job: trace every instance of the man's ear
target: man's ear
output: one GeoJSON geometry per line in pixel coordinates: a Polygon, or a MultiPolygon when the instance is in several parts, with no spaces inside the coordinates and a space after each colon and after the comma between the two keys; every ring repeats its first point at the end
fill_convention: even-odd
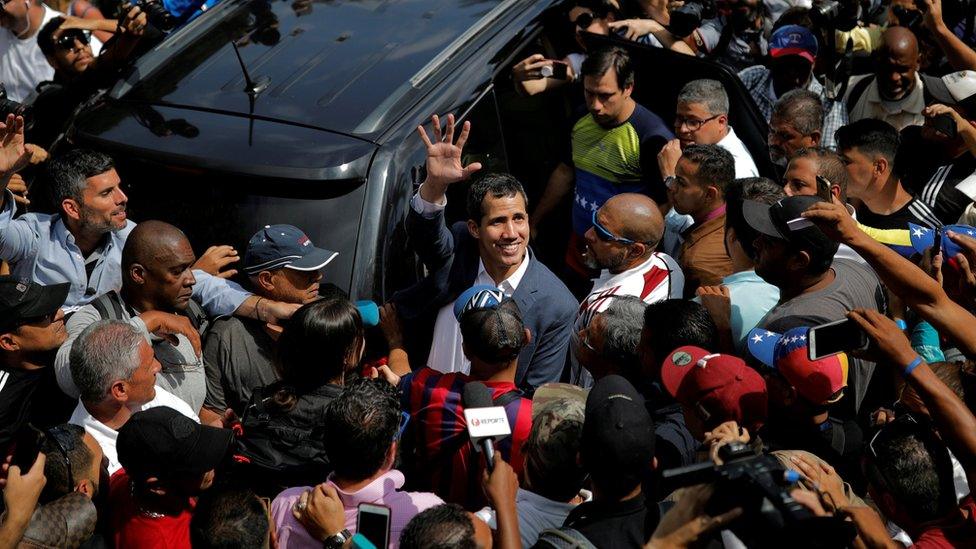
{"type": "Polygon", "coordinates": [[[469,233],[473,238],[478,239],[480,238],[480,228],[478,224],[473,220],[469,219],[467,222],[467,226],[469,233]]]}
{"type": "Polygon", "coordinates": [[[789,267],[794,270],[805,271],[811,262],[811,257],[810,253],[804,250],[802,250],[793,254],[788,261],[789,267]]]}
{"type": "Polygon", "coordinates": [[[890,162],[884,157],[879,155],[874,161],[874,170],[876,174],[880,176],[888,172],[891,167],[890,162]]]}
{"type": "Polygon", "coordinates": [[[829,190],[832,197],[836,199],[841,203],[841,190],[839,185],[831,185],[829,190]]]}
{"type": "Polygon", "coordinates": [[[138,263],[133,263],[129,268],[129,276],[132,281],[139,285],[145,284],[146,280],[146,276],[147,272],[145,267],[138,263]]]}
{"type": "Polygon", "coordinates": [[[813,147],[819,147],[822,139],[822,132],[818,130],[811,133],[809,137],[813,144],[813,147]]]}
{"type": "Polygon", "coordinates": [[[728,126],[728,114],[726,113],[727,114],[722,114],[717,117],[717,120],[720,124],[728,126]]]}
{"type": "Polygon", "coordinates": [[[658,466],[658,461],[656,457],[656,456],[652,458],[651,469],[653,470],[657,470],[658,466]]]}
{"type": "Polygon", "coordinates": [[[65,216],[75,221],[79,221],[81,216],[80,211],[80,206],[78,202],[72,198],[66,198],[60,203],[65,216]]]}
{"type": "Polygon", "coordinates": [[[126,402],[128,399],[128,384],[123,380],[116,380],[111,386],[109,392],[114,399],[121,402],[126,402]]]}
{"type": "Polygon", "coordinates": [[[15,336],[14,337],[10,332],[6,333],[0,334],[0,350],[11,352],[15,352],[19,350],[19,344],[15,336]]]}
{"type": "Polygon", "coordinates": [[[524,329],[525,341],[525,345],[531,344],[532,340],[532,334],[529,328],[525,327],[524,329]]]}
{"type": "Polygon", "coordinates": [[[94,496],[94,486],[91,480],[87,479],[82,479],[75,488],[75,491],[81,493],[85,495],[90,499],[94,496]]]}
{"type": "Polygon", "coordinates": [[[257,286],[269,293],[274,291],[275,286],[274,279],[274,273],[271,271],[261,271],[254,277],[257,286]]]}
{"type": "Polygon", "coordinates": [[[712,185],[707,185],[705,188],[705,197],[707,201],[713,203],[721,199],[722,193],[719,188],[712,185]]]}

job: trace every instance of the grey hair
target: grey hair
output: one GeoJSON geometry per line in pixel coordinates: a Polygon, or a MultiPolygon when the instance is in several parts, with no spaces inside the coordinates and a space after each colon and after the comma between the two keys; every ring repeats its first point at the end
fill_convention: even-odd
{"type": "Polygon", "coordinates": [[[677,98],[677,103],[700,103],[706,106],[711,115],[729,114],[729,101],[728,96],[723,86],[719,81],[711,79],[700,79],[688,82],[681,90],[677,98]]]}
{"type": "Polygon", "coordinates": [[[778,99],[773,109],[773,115],[790,123],[796,131],[805,136],[822,131],[824,111],[823,104],[818,94],[806,89],[796,89],[788,92],[778,99]]]}
{"type": "Polygon", "coordinates": [[[139,355],[139,346],[146,338],[135,328],[126,322],[118,320],[100,320],[87,327],[72,344],[69,359],[72,378],[80,393],[81,400],[85,402],[100,402],[106,395],[115,381],[130,379],[140,364],[139,355]]]}
{"type": "Polygon", "coordinates": [[[644,313],[647,304],[636,296],[625,295],[623,296],[614,296],[605,310],[599,313],[603,320],[604,341],[603,350],[604,357],[615,362],[622,368],[634,367],[639,359],[638,350],[644,322],[644,313]]]}

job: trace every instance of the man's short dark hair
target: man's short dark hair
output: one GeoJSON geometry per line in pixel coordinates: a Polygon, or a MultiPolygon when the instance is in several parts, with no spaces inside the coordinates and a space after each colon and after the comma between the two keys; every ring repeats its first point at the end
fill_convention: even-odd
{"type": "Polygon", "coordinates": [[[111,157],[102,153],[86,149],[75,149],[55,158],[50,162],[46,171],[51,185],[52,197],[55,205],[59,208],[62,201],[69,198],[76,200],[80,203],[87,185],[87,179],[104,173],[114,168],[114,163],[111,157]]]}
{"type": "Polygon", "coordinates": [[[55,43],[53,37],[54,32],[66,21],[64,17],[58,16],[45,23],[37,34],[37,43],[42,53],[46,56],[50,56],[54,54],[55,50],[55,43]]]}
{"type": "Polygon", "coordinates": [[[251,548],[265,547],[268,541],[270,526],[267,510],[261,500],[250,489],[210,489],[202,494],[194,510],[190,526],[190,534],[191,544],[194,549],[233,549],[246,547],[251,548]]]}
{"type": "Polygon", "coordinates": [[[946,517],[957,505],[953,481],[953,470],[947,448],[932,435],[905,433],[889,437],[879,437],[873,446],[877,456],[869,461],[867,469],[868,475],[875,484],[880,484],[916,522],[926,522],[946,517]]]}
{"type": "Polygon", "coordinates": [[[806,89],[796,89],[788,92],[778,99],[773,108],[773,115],[788,122],[796,131],[805,136],[822,131],[824,111],[823,104],[818,94],[806,89]]]}
{"type": "Polygon", "coordinates": [[[399,542],[401,549],[476,549],[475,532],[470,516],[462,507],[456,504],[443,504],[428,509],[414,516],[402,531],[399,542]]]}
{"type": "Polygon", "coordinates": [[[771,180],[763,177],[751,177],[734,180],[725,190],[726,214],[726,230],[732,229],[743,250],[750,259],[756,260],[755,251],[752,244],[759,234],[745,220],[742,210],[744,200],[751,200],[771,205],[786,196],[782,187],[771,180]]]}
{"type": "Polygon", "coordinates": [[[484,209],[484,200],[489,195],[494,198],[512,197],[520,194],[527,210],[528,206],[528,199],[523,187],[517,179],[509,174],[497,173],[492,173],[479,178],[472,184],[467,193],[466,207],[469,219],[474,221],[480,225],[482,219],[485,214],[484,209]]]}
{"type": "Polygon", "coordinates": [[[657,356],[662,357],[682,346],[690,345],[711,351],[717,348],[718,341],[717,328],[707,310],[699,303],[681,299],[671,299],[647,305],[644,316],[644,330],[648,331],[650,338],[649,343],[657,356]]]}
{"type": "MultiPolygon", "coordinates": [[[[818,164],[817,175],[824,177],[831,185],[837,185],[840,189],[840,200],[846,201],[850,178],[842,160],[836,152],[826,148],[820,147],[816,148],[805,148],[797,150],[792,158],[809,157],[814,159],[818,164]]],[[[828,190],[820,189],[818,184],[818,197],[828,201],[832,200],[828,190]]]]}
{"type": "Polygon", "coordinates": [[[380,470],[398,430],[401,414],[400,402],[396,388],[384,380],[360,378],[344,389],[341,394],[330,402],[327,408],[324,421],[327,431],[324,447],[336,475],[344,480],[359,481],[370,477],[380,470]]]}
{"type": "Polygon", "coordinates": [[[619,89],[624,89],[634,84],[634,69],[630,57],[624,49],[617,47],[603,47],[587,55],[582,64],[581,71],[581,77],[601,77],[613,70],[617,79],[619,89]]]}
{"type": "Polygon", "coordinates": [[[866,118],[851,123],[840,128],[836,132],[837,149],[841,152],[856,148],[862,153],[882,156],[894,165],[900,142],[900,133],[890,124],[882,120],[866,118]]]}
{"type": "Polygon", "coordinates": [[[718,188],[723,196],[727,186],[735,179],[735,163],[734,158],[729,151],[717,145],[695,145],[689,146],[682,151],[682,157],[698,166],[698,179],[718,188]]]}
{"type": "Polygon", "coordinates": [[[88,476],[94,457],[84,441],[85,428],[72,424],[63,424],[50,428],[39,450],[47,456],[45,464],[44,473],[47,480],[40,498],[41,503],[46,503],[57,499],[74,491],[76,486],[69,485],[69,475],[75,484],[85,479],[93,481],[99,481],[88,476]]]}
{"type": "Polygon", "coordinates": [[[474,308],[463,313],[459,320],[460,329],[464,348],[469,357],[493,365],[505,365],[516,359],[526,343],[524,325],[520,310],[513,299],[505,299],[496,307],[474,308]]]}

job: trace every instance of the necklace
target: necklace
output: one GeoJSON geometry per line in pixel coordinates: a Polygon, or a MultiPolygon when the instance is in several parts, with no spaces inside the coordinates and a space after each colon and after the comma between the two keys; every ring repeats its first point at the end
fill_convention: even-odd
{"type": "Polygon", "coordinates": [[[159,518],[163,518],[166,514],[152,511],[145,508],[138,503],[138,499],[136,495],[134,482],[130,481],[130,492],[134,501],[137,502],[136,504],[139,514],[145,517],[157,519],[159,518]]]}

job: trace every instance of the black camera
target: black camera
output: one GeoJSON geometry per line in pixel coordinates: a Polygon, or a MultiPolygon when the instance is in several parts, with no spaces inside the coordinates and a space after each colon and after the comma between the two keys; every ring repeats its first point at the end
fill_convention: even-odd
{"type": "Polygon", "coordinates": [[[725,465],[717,466],[710,462],[663,471],[663,478],[670,486],[681,487],[705,483],[713,484],[715,491],[705,507],[706,514],[716,516],[738,507],[743,508],[743,515],[728,527],[748,547],[833,547],[844,546],[854,539],[856,532],[851,524],[838,517],[817,517],[807,508],[792,498],[790,492],[795,482],[800,478],[798,473],[785,468],[779,460],[769,454],[757,455],[749,446],[739,443],[729,443],[718,450],[725,465]]]}
{"type": "Polygon", "coordinates": [[[13,114],[17,116],[22,116],[25,120],[25,124],[29,123],[31,115],[31,106],[8,98],[7,92],[4,85],[0,82],[0,120],[5,120],[9,114],[13,114]]]}
{"type": "Polygon", "coordinates": [[[856,27],[863,14],[863,8],[858,0],[823,0],[812,7],[809,13],[813,22],[818,28],[832,30],[849,31],[856,27]]]}
{"type": "Polygon", "coordinates": [[[680,7],[670,11],[670,22],[668,26],[668,30],[677,37],[683,38],[688,36],[696,29],[701,26],[703,20],[711,19],[717,16],[718,12],[715,0],[688,0],[680,7]]]}
{"type": "Polygon", "coordinates": [[[132,3],[138,7],[146,14],[148,23],[161,32],[166,33],[170,32],[177,26],[178,22],[176,18],[165,8],[160,0],[136,0],[132,3]]]}

